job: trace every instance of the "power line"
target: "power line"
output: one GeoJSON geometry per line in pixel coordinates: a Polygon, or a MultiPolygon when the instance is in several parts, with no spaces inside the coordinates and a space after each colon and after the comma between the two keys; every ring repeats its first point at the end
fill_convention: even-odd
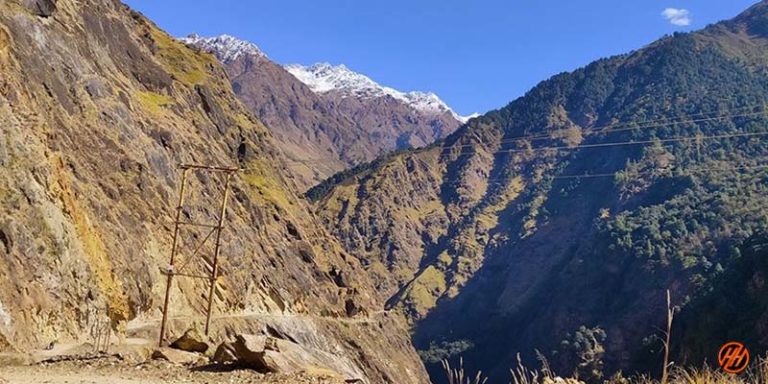
{"type": "MultiPolygon", "coordinates": [[[[697,173],[713,171],[729,171],[738,170],[768,168],[768,162],[767,164],[755,165],[748,165],[724,168],[718,167],[703,167],[681,168],[676,169],[674,168],[656,168],[653,170],[666,170],[684,173],[697,173]]],[[[614,177],[619,173],[625,170],[618,170],[614,172],[590,174],[591,173],[551,176],[545,178],[552,179],[571,179],[594,178],[614,177]]],[[[509,178],[501,178],[485,179],[494,184],[500,184],[508,182],[513,176],[509,178]]],[[[644,173],[647,174],[648,170],[644,173]]]]}
{"type": "MultiPolygon", "coordinates": [[[[763,169],[768,170],[768,163],[754,165],[742,165],[730,167],[722,167],[710,166],[706,167],[674,168],[656,168],[653,170],[667,170],[685,174],[686,173],[690,174],[703,173],[717,171],[721,172],[754,169],[763,169]]],[[[613,172],[589,174],[589,173],[580,174],[560,175],[545,177],[545,179],[580,179],[603,178],[615,178],[617,174],[624,170],[618,170],[613,172]]],[[[506,185],[518,175],[511,175],[507,178],[492,178],[486,179],[489,187],[493,185],[506,185]]],[[[648,170],[641,173],[645,176],[649,175],[652,170],[648,170]]],[[[766,160],[768,158],[764,158],[760,160],[766,160]]],[[[440,184],[445,184],[445,180],[440,184]]]]}
{"type": "MultiPolygon", "coordinates": [[[[586,128],[590,135],[607,134],[644,129],[668,127],[677,125],[701,123],[743,117],[750,117],[764,115],[768,112],[765,108],[765,104],[757,104],[733,109],[728,112],[721,115],[691,119],[691,117],[704,116],[719,112],[717,111],[703,112],[686,116],[687,120],[676,120],[676,118],[669,118],[649,120],[638,122],[628,122],[611,124],[586,128]],[[764,109],[758,112],[738,113],[733,113],[753,109],[759,107],[764,109]]],[[[549,139],[554,140],[559,138],[551,136],[555,131],[546,134],[524,135],[503,139],[494,144],[507,144],[519,142],[543,140],[549,139]]],[[[326,158],[296,159],[288,159],[289,162],[304,163],[309,164],[324,163],[328,161],[338,161],[338,158],[326,158]]],[[[458,145],[447,146],[442,149],[445,151],[457,148],[475,148],[478,144],[456,144],[458,145]]]]}
{"type": "MultiPolygon", "coordinates": [[[[716,140],[739,137],[746,137],[763,136],[768,135],[768,131],[764,132],[752,132],[729,134],[706,136],[681,136],[672,138],[634,141],[628,141],[588,144],[573,146],[557,146],[517,149],[500,150],[493,153],[514,153],[534,151],[543,151],[552,150],[556,151],[575,150],[587,148],[596,148],[631,145],[639,145],[659,143],[666,143],[687,141],[700,140],[716,140]]],[[[476,152],[468,153],[469,154],[476,154],[476,152]]]]}
{"type": "MultiPolygon", "coordinates": [[[[670,122],[661,124],[641,125],[618,129],[610,129],[599,131],[590,131],[590,133],[595,135],[600,134],[606,134],[625,131],[630,131],[639,129],[656,128],[678,125],[704,122],[721,120],[731,118],[765,115],[768,111],[764,111],[741,114],[730,114],[706,118],[670,122]]],[[[550,135],[539,135],[523,136],[502,140],[497,143],[501,144],[524,141],[530,141],[548,139],[558,139],[550,135]]],[[[475,148],[477,144],[463,144],[446,147],[443,149],[448,150],[455,148],[465,148],[463,147],[475,148]]],[[[594,128],[590,128],[590,130],[603,129],[599,127],[594,128]]]]}
{"type": "MultiPolygon", "coordinates": [[[[751,137],[764,136],[768,135],[768,131],[763,132],[748,132],[706,136],[681,136],[670,138],[633,141],[628,141],[588,144],[573,146],[552,146],[532,148],[499,150],[492,153],[494,154],[505,153],[523,153],[533,151],[549,151],[547,150],[557,151],[576,150],[588,148],[601,148],[617,146],[636,145],[643,145],[659,143],[665,143],[689,141],[710,140],[717,140],[740,137],[751,137]]],[[[460,153],[455,156],[461,156],[474,155],[479,154],[476,152],[470,152],[466,153],[460,153]]]]}

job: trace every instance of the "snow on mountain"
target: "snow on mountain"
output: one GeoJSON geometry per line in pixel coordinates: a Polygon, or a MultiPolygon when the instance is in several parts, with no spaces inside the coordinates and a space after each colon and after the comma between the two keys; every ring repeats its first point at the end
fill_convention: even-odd
{"type": "Polygon", "coordinates": [[[452,114],[455,118],[463,123],[473,116],[465,117],[457,114],[435,94],[430,92],[404,92],[381,85],[364,75],[351,70],[344,65],[333,65],[326,63],[319,63],[311,66],[305,66],[296,64],[286,65],[285,69],[293,75],[300,81],[308,86],[316,93],[322,93],[337,91],[344,97],[373,98],[389,96],[401,101],[422,112],[438,114],[448,112],[452,114]]]}
{"type": "Polygon", "coordinates": [[[254,44],[234,37],[226,34],[214,37],[203,37],[196,34],[192,34],[184,38],[178,39],[188,45],[194,45],[214,54],[223,62],[231,62],[243,55],[253,55],[259,57],[266,57],[266,54],[262,51],[254,44]]]}
{"type": "Polygon", "coordinates": [[[465,123],[471,119],[478,117],[479,117],[483,114],[476,112],[466,116],[460,116],[460,118],[459,120],[463,123],[465,123]]]}
{"type": "MultiPolygon", "coordinates": [[[[309,66],[297,65],[284,65],[286,70],[316,93],[325,93],[338,90],[342,97],[354,97],[365,99],[390,96],[406,104],[419,111],[435,114],[449,112],[459,121],[463,123],[478,115],[461,116],[456,113],[434,93],[428,92],[404,92],[381,85],[364,75],[351,70],[344,65],[333,65],[326,63],[320,63],[309,66]]],[[[186,44],[195,46],[214,54],[224,63],[232,62],[243,55],[254,55],[260,57],[268,57],[254,44],[226,34],[213,37],[203,37],[196,34],[192,34],[184,38],[178,39],[186,44]]]]}

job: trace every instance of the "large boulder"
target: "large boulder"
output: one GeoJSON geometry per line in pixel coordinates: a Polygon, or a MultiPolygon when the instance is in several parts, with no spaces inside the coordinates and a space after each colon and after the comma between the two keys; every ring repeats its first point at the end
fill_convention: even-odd
{"type": "Polygon", "coordinates": [[[262,359],[264,354],[269,337],[264,335],[253,335],[241,334],[236,336],[234,344],[234,348],[237,359],[237,363],[239,364],[253,367],[257,369],[263,365],[262,359]]]}
{"type": "Polygon", "coordinates": [[[303,346],[294,342],[265,335],[237,335],[231,346],[224,342],[217,350],[217,355],[221,351],[221,359],[226,360],[225,356],[228,351],[234,351],[235,363],[265,373],[290,373],[323,371],[336,373],[340,376],[355,379],[362,376],[359,368],[342,361],[332,354],[324,351],[303,346]]]}
{"type": "Polygon", "coordinates": [[[218,346],[212,358],[212,361],[219,364],[225,364],[236,363],[238,360],[238,354],[236,348],[235,343],[231,342],[224,342],[218,346]]]}
{"type": "Polygon", "coordinates": [[[178,339],[171,344],[170,347],[184,351],[190,352],[205,353],[209,349],[209,345],[204,341],[205,339],[197,330],[193,328],[188,330],[178,339]]]}
{"type": "Polygon", "coordinates": [[[290,373],[306,371],[321,368],[330,369],[325,362],[321,361],[318,355],[320,351],[306,349],[297,344],[288,341],[277,339],[271,339],[275,342],[267,347],[261,357],[262,368],[270,372],[281,373],[290,373]]]}

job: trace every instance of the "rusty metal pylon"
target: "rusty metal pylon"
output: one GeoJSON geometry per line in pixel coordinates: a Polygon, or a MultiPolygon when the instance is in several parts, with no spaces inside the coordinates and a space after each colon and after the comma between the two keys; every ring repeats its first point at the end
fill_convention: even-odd
{"type": "Polygon", "coordinates": [[[210,283],[206,312],[205,336],[209,334],[210,323],[216,284],[219,272],[218,261],[220,253],[221,235],[224,227],[229,191],[229,187],[232,175],[240,169],[235,168],[190,164],[184,164],[179,167],[183,170],[178,203],[175,218],[170,262],[168,266],[162,273],[167,275],[167,281],[159,339],[158,345],[162,346],[164,341],[169,310],[169,305],[173,279],[174,276],[180,276],[204,279],[208,279],[210,283]],[[184,205],[187,180],[190,171],[199,171],[225,173],[224,191],[220,205],[220,213],[216,224],[191,222],[181,222],[181,215],[184,205]],[[175,267],[176,258],[179,252],[179,243],[178,238],[182,226],[193,226],[211,229],[207,234],[177,271],[175,267]],[[198,253],[204,244],[210,239],[214,232],[216,233],[214,251],[209,276],[186,274],[182,273],[184,268],[198,253]]]}
{"type": "Polygon", "coordinates": [[[92,353],[95,355],[101,353],[108,353],[111,341],[112,330],[111,321],[107,315],[108,309],[103,312],[99,310],[92,311],[94,312],[89,312],[88,321],[90,324],[90,335],[93,342],[93,348],[92,353]]]}

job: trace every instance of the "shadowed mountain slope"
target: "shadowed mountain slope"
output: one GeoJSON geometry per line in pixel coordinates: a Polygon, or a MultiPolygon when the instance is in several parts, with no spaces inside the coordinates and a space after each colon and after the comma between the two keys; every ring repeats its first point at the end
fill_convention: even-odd
{"type": "Polygon", "coordinates": [[[509,367],[515,366],[517,351],[532,359],[534,348],[546,353],[561,372],[581,371],[586,378],[604,363],[606,370],[648,368],[646,355],[658,347],[653,341],[664,323],[665,291],[669,288],[681,309],[733,262],[733,251],[755,232],[766,228],[766,155],[768,80],[765,50],[768,45],[768,3],[761,2],[738,17],[694,33],[670,35],[635,52],[597,61],[581,69],[551,77],[507,106],[474,119],[438,144],[392,157],[309,193],[317,199],[317,212],[350,253],[359,257],[388,305],[403,310],[413,321],[415,341],[429,363],[461,353],[469,366],[490,373],[494,380],[506,380],[509,367]],[[586,337],[597,344],[573,342],[586,337]]]}

